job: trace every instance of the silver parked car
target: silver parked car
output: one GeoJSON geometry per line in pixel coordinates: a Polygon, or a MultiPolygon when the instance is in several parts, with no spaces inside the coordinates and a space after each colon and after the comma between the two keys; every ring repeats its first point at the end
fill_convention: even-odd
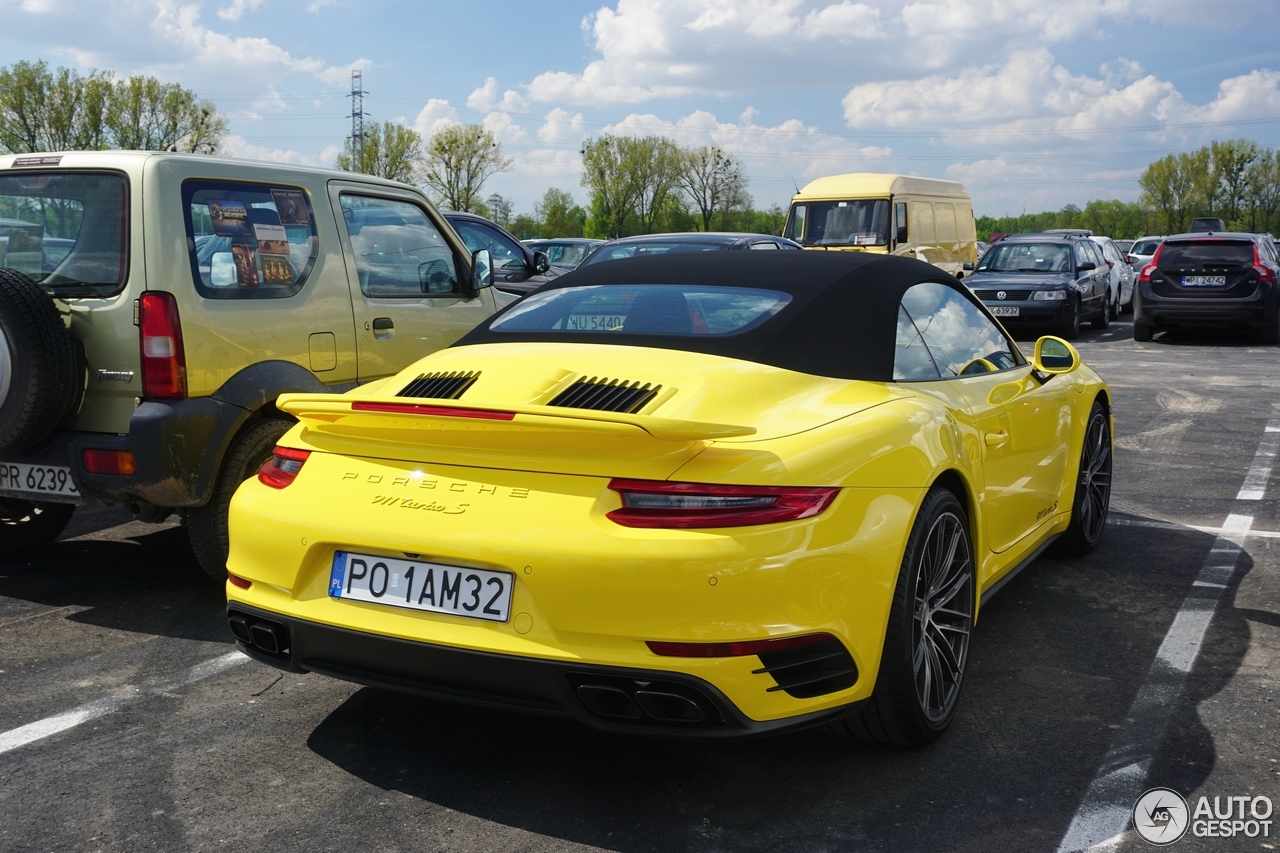
{"type": "Polygon", "coordinates": [[[1133,291],[1136,281],[1136,275],[1122,252],[1111,238],[1103,236],[1090,236],[1091,240],[1099,245],[1102,250],[1104,258],[1110,270],[1110,281],[1109,288],[1114,316],[1132,308],[1133,291]]]}
{"type": "Polygon", "coordinates": [[[1157,248],[1164,239],[1164,236],[1145,236],[1135,240],[1125,256],[1136,276],[1140,274],[1142,269],[1151,262],[1157,248]]]}

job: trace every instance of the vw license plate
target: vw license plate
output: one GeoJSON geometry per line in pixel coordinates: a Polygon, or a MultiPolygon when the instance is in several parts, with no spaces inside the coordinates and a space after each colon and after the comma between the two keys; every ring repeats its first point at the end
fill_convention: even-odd
{"type": "Polygon", "coordinates": [[[991,308],[992,314],[997,317],[1018,317],[1020,312],[1020,308],[1016,306],[997,306],[991,308]]]}
{"type": "Polygon", "coordinates": [[[79,500],[80,494],[71,476],[71,468],[56,466],[45,466],[22,463],[10,463],[0,461],[0,493],[65,496],[79,500]]]}
{"type": "Polygon", "coordinates": [[[1184,276],[1182,280],[1183,286],[1225,286],[1227,278],[1223,275],[1203,275],[1201,276],[1184,276]]]}
{"type": "Polygon", "coordinates": [[[499,622],[508,622],[514,582],[514,574],[339,551],[334,554],[329,589],[331,597],[499,622]]]}

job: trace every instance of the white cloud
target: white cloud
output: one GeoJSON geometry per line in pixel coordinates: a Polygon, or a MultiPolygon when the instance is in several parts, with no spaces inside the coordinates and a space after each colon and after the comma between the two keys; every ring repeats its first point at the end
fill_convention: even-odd
{"type": "Polygon", "coordinates": [[[223,151],[227,156],[249,159],[301,165],[331,167],[334,159],[341,150],[341,146],[333,146],[324,150],[319,157],[308,156],[292,149],[272,148],[248,142],[242,135],[231,135],[224,138],[222,146],[223,151]]]}
{"type": "Polygon", "coordinates": [[[468,97],[466,104],[469,108],[485,111],[521,111],[527,108],[528,102],[514,90],[506,90],[499,98],[497,79],[489,77],[484,85],[474,90],[468,97]]]}
{"type": "Polygon", "coordinates": [[[493,133],[502,143],[518,142],[528,136],[527,131],[514,120],[508,112],[496,111],[487,114],[482,120],[482,125],[493,133]]]}
{"type": "Polygon", "coordinates": [[[799,31],[805,38],[816,39],[831,37],[845,43],[855,40],[864,40],[884,37],[885,33],[881,24],[879,10],[861,3],[853,3],[846,1],[809,12],[799,27],[799,31]]]}
{"type": "Polygon", "coordinates": [[[569,141],[574,142],[581,139],[585,125],[585,121],[582,113],[572,114],[565,110],[558,107],[547,113],[544,124],[537,131],[537,138],[545,143],[549,143],[569,141]]]}
{"type": "Polygon", "coordinates": [[[336,5],[337,0],[313,0],[307,7],[307,11],[310,13],[318,13],[323,8],[330,6],[336,5]]]}
{"type": "Polygon", "coordinates": [[[239,21],[246,11],[255,11],[263,4],[264,0],[232,0],[231,4],[217,10],[217,16],[223,19],[234,22],[239,21]]]}
{"type": "Polygon", "coordinates": [[[413,126],[425,139],[441,128],[453,124],[460,124],[457,111],[447,100],[439,99],[430,99],[418,114],[413,123],[413,126]]]}

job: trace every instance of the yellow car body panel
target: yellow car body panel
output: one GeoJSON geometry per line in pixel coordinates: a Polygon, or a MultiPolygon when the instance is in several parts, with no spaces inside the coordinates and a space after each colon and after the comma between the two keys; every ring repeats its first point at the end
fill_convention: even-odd
{"type": "MultiPolygon", "coordinates": [[[[988,485],[981,471],[988,412],[971,412],[973,398],[1056,400],[1063,423],[1078,433],[1102,381],[1084,366],[1043,396],[1028,367],[991,376],[908,384],[832,380],[696,353],[605,347],[531,345],[465,347],[436,353],[382,384],[341,395],[286,395],[279,405],[301,419],[281,445],[314,451],[286,495],[252,479],[243,485],[232,502],[229,570],[252,586],[227,586],[230,601],[308,621],[401,639],[511,655],[685,673],[713,683],[752,720],[774,720],[848,704],[871,695],[893,592],[913,518],[933,481],[954,471],[970,489],[979,596],[1067,524],[1069,512],[1041,513],[1038,493],[1014,494],[1004,511],[1033,518],[1018,541],[995,552],[987,530],[988,485]],[[607,483],[614,476],[698,482],[842,487],[833,505],[816,518],[757,527],[704,530],[657,530],[620,527],[604,516],[622,505],[607,483]],[[331,598],[326,591],[333,554],[339,550],[507,572],[516,577],[511,622],[498,623],[331,598]],[[805,700],[774,690],[754,658],[677,658],[654,655],[643,640],[707,642],[781,637],[826,630],[846,644],[861,674],[852,688],[805,700]],[[352,402],[413,403],[394,393],[423,372],[480,370],[464,407],[517,412],[510,422],[351,412],[352,402]],[[543,406],[567,377],[581,375],[590,372],[663,380],[681,391],[632,416],[559,409],[543,406]],[[786,382],[792,404],[781,414],[763,407],[759,387],[786,382]],[[754,435],[695,419],[714,416],[721,422],[755,424],[754,435]]],[[[1054,453],[1078,458],[1080,447],[1056,434],[1054,453]]],[[[1057,507],[1071,507],[1073,482],[1058,484],[1057,507]]],[[[1033,404],[1022,415],[1033,429],[1044,420],[1033,404]]]]}

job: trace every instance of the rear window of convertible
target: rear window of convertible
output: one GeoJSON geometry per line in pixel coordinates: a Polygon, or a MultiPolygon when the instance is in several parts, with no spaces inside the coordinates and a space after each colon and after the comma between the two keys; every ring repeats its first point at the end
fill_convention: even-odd
{"type": "Polygon", "coordinates": [[[760,326],[788,305],[792,298],[789,294],[765,289],[684,285],[654,284],[590,286],[550,290],[532,295],[492,322],[489,329],[494,332],[619,333],[661,336],[717,336],[730,335],[760,326]]]}

